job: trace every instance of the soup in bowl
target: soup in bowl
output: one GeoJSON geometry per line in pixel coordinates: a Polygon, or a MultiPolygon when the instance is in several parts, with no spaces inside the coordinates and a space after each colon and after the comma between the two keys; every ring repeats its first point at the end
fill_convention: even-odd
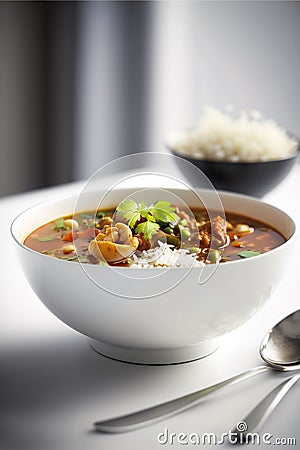
{"type": "Polygon", "coordinates": [[[192,191],[181,189],[171,189],[159,194],[152,190],[114,189],[107,198],[99,192],[88,192],[78,200],[76,196],[45,202],[22,213],[14,220],[11,230],[22,267],[34,291],[52,313],[69,326],[89,337],[92,347],[101,354],[125,361],[150,364],[163,364],[189,361],[208,355],[217,348],[222,336],[242,324],[264,305],[278,285],[285,270],[295,237],[295,224],[287,214],[277,208],[250,197],[224,192],[219,193],[220,204],[216,207],[214,192],[192,191]],[[204,198],[201,207],[195,198],[204,198]]]}

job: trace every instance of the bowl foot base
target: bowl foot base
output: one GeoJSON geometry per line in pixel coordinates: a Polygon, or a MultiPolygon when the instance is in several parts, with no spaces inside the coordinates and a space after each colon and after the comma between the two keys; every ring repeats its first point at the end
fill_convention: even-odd
{"type": "Polygon", "coordinates": [[[205,341],[197,344],[184,347],[159,349],[153,349],[131,348],[114,345],[92,339],[88,340],[93,350],[102,355],[119,361],[147,365],[163,365],[185,363],[206,357],[215,351],[219,346],[219,341],[215,340],[205,341]]]}

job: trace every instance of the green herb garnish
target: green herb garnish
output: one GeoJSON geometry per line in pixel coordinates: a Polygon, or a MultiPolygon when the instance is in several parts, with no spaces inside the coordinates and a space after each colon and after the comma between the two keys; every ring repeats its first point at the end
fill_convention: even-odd
{"type": "Polygon", "coordinates": [[[146,221],[141,223],[135,229],[138,234],[143,233],[146,240],[151,239],[152,236],[158,231],[160,227],[157,223],[150,221],[146,221]]]}
{"type": "Polygon", "coordinates": [[[45,242],[53,240],[56,238],[57,238],[57,234],[51,234],[53,235],[41,236],[43,237],[35,236],[37,237],[31,236],[35,239],[42,242],[45,242]]]}
{"type": "Polygon", "coordinates": [[[145,204],[141,203],[140,206],[134,201],[130,199],[128,199],[119,204],[116,210],[122,217],[128,221],[128,227],[133,228],[136,222],[140,220],[142,207],[145,204]]]}
{"type": "Polygon", "coordinates": [[[61,256],[60,259],[70,261],[78,260],[78,259],[77,255],[73,255],[71,256],[61,256]]]}
{"type": "Polygon", "coordinates": [[[248,258],[256,256],[261,254],[260,252],[256,251],[242,251],[238,253],[238,257],[239,256],[243,258],[248,258]]]}
{"type": "Polygon", "coordinates": [[[56,220],[53,227],[52,226],[52,230],[57,230],[57,231],[62,229],[67,230],[68,228],[65,224],[64,218],[59,218],[61,219],[56,220]]]}
{"type": "Polygon", "coordinates": [[[170,202],[164,201],[157,201],[154,206],[150,208],[149,209],[154,216],[157,221],[165,222],[170,223],[174,223],[178,222],[179,218],[175,212],[175,208],[171,206],[170,202]]]}
{"type": "Polygon", "coordinates": [[[146,240],[148,240],[160,229],[160,225],[156,222],[161,222],[167,224],[176,224],[179,220],[179,218],[175,212],[175,208],[167,201],[157,201],[154,205],[147,207],[144,202],[137,204],[132,198],[124,201],[117,207],[117,211],[122,217],[128,221],[128,225],[131,229],[135,229],[136,233],[143,233],[146,240]],[[136,226],[136,223],[143,219],[143,221],[136,226]]]}
{"type": "Polygon", "coordinates": [[[79,255],[77,256],[78,260],[78,262],[83,263],[90,263],[91,261],[88,255],[84,255],[83,253],[83,255],[79,255]]]}

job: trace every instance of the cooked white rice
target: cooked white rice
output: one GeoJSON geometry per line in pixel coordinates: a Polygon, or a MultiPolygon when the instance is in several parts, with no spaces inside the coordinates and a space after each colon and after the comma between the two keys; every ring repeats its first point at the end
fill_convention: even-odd
{"type": "Polygon", "coordinates": [[[133,256],[134,261],[132,262],[131,267],[144,268],[167,267],[181,267],[185,268],[192,267],[200,267],[204,265],[204,263],[196,259],[196,254],[192,253],[185,249],[175,249],[174,246],[158,241],[159,246],[152,249],[146,251],[136,252],[133,256]]]}
{"type": "Polygon", "coordinates": [[[295,155],[297,148],[297,141],[289,136],[284,129],[280,127],[272,120],[264,120],[258,111],[241,112],[239,117],[235,118],[211,107],[207,107],[199,122],[198,127],[180,136],[173,138],[169,145],[177,152],[183,155],[199,159],[219,160],[237,162],[248,162],[263,161],[285,159],[295,155]]]}

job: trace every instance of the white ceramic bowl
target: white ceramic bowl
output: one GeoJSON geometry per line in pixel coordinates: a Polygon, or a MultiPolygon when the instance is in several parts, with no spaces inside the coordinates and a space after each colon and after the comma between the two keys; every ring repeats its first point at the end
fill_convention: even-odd
{"type": "MultiPolygon", "coordinates": [[[[11,232],[15,242],[18,256],[25,274],[34,291],[51,312],[66,324],[90,338],[92,346],[100,353],[121,360],[141,363],[162,364],[188,361],[207,355],[217,348],[221,336],[241,325],[263,306],[278,285],[286,267],[295,237],[295,223],[286,213],[257,199],[233,193],[219,192],[225,210],[246,215],[272,225],[283,234],[287,242],[275,249],[255,257],[221,264],[212,272],[212,266],[206,266],[202,269],[194,267],[188,270],[179,268],[156,269],[116,268],[80,264],[53,258],[36,252],[22,245],[23,239],[37,227],[49,221],[73,212],[76,201],[76,196],[47,202],[33,207],[20,214],[13,222],[11,232]]],[[[99,197],[89,193],[82,202],[86,210],[97,208],[99,197]]],[[[102,204],[110,208],[112,199],[117,204],[132,191],[114,190],[110,197],[110,204],[102,204]]],[[[189,190],[172,190],[192,206],[189,190]]]]}

